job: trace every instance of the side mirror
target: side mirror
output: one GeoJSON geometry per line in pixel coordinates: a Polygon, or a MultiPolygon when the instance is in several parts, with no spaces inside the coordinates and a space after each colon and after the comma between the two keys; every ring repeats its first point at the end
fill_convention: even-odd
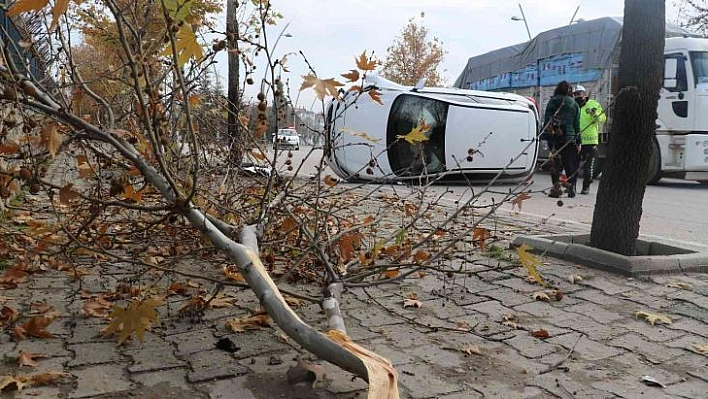
{"type": "Polygon", "coordinates": [[[667,58],[665,61],[664,73],[663,86],[668,89],[675,89],[678,85],[677,76],[678,64],[678,60],[675,58],[667,58]]]}

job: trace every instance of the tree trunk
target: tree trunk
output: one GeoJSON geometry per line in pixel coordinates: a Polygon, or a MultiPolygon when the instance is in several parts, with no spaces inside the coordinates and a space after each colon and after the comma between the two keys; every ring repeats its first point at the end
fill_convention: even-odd
{"type": "Polygon", "coordinates": [[[642,204],[647,182],[649,164],[656,127],[658,97],[663,78],[665,23],[665,0],[625,0],[624,18],[621,43],[619,78],[619,92],[616,98],[614,118],[612,124],[609,152],[598,190],[591,231],[590,245],[607,251],[630,256],[635,254],[642,211],[642,204]]]}
{"type": "Polygon", "coordinates": [[[241,165],[242,155],[242,147],[243,143],[238,118],[240,99],[239,81],[240,77],[240,69],[238,46],[238,27],[237,0],[227,0],[227,15],[226,19],[228,70],[227,86],[228,108],[227,134],[231,151],[231,160],[238,165],[241,165]]]}

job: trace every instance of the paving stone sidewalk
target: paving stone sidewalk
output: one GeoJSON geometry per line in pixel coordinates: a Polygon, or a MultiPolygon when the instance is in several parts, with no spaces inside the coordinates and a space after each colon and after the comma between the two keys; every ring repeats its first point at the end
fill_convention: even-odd
{"type": "MultiPolygon", "coordinates": [[[[459,258],[446,262],[445,268],[458,268],[466,273],[429,273],[401,284],[349,289],[343,296],[342,309],[350,337],[391,360],[399,373],[402,398],[708,398],[708,356],[697,349],[708,344],[708,274],[690,274],[631,279],[541,256],[540,273],[564,293],[561,299],[548,302],[536,301],[531,295],[541,288],[526,281],[524,269],[504,260],[515,252],[507,250],[493,257],[459,258]],[[635,316],[637,311],[668,314],[673,322],[668,325],[653,325],[635,316]],[[421,308],[403,306],[404,300],[414,295],[422,304],[421,308]],[[651,376],[666,387],[648,386],[641,381],[643,376],[651,376]],[[532,333],[544,329],[549,337],[534,337],[532,333]],[[570,283],[570,275],[582,276],[582,281],[570,283]]],[[[313,387],[287,384],[286,372],[299,358],[320,364],[274,327],[237,334],[229,333],[224,324],[227,319],[246,315],[258,304],[250,290],[227,288],[227,294],[236,297],[236,306],[210,310],[197,324],[176,316],[185,299],[169,297],[167,305],[158,308],[163,323],[146,335],[146,342],[117,346],[114,339],[99,337],[105,321],[80,316],[82,302],[76,294],[82,290],[95,293],[115,288],[129,275],[119,265],[103,264],[99,276],[85,276],[81,284],[57,270],[34,276],[16,289],[0,290],[0,305],[26,310],[36,303],[51,305],[62,314],[46,329],[57,337],[53,339],[31,338],[13,343],[7,330],[0,335],[0,349],[5,361],[0,364],[0,375],[34,374],[49,371],[66,371],[74,377],[66,384],[25,388],[19,393],[0,393],[0,398],[366,398],[366,384],[333,366],[324,363],[325,378],[313,387]],[[16,367],[20,351],[45,354],[37,368],[16,367]],[[215,347],[220,338],[229,338],[239,349],[231,353],[215,347]]],[[[496,219],[511,240],[515,233],[560,233],[572,231],[565,226],[540,225],[507,216],[496,219]]],[[[304,321],[324,331],[326,320],[316,304],[296,309],[304,321]]]]}

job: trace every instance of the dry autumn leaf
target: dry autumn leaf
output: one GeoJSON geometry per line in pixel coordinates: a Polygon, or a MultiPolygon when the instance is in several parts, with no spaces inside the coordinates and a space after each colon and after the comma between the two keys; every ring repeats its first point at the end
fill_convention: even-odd
{"type": "Polygon", "coordinates": [[[670,288],[676,288],[684,290],[692,290],[692,286],[686,283],[678,282],[668,282],[666,286],[670,288]]]}
{"type": "Polygon", "coordinates": [[[41,130],[41,145],[45,146],[52,157],[56,156],[61,145],[62,140],[59,131],[59,124],[55,122],[51,122],[43,126],[41,130]]]}
{"type": "Polygon", "coordinates": [[[349,82],[355,82],[359,80],[360,76],[359,72],[356,70],[350,70],[350,72],[343,74],[340,75],[345,78],[349,82]]]}
{"type": "Polygon", "coordinates": [[[403,301],[403,308],[413,307],[416,308],[422,308],[423,304],[422,302],[416,299],[408,298],[403,301]]]}
{"type": "Polygon", "coordinates": [[[208,306],[211,308],[216,308],[233,307],[234,303],[237,299],[233,297],[226,296],[223,292],[219,292],[215,297],[208,302],[208,306]]]}
{"type": "Polygon", "coordinates": [[[481,250],[484,250],[486,245],[486,240],[492,236],[486,228],[479,227],[475,227],[473,233],[472,241],[474,246],[479,246],[481,250]]]}
{"type": "Polygon", "coordinates": [[[387,278],[391,279],[399,276],[400,273],[398,269],[394,269],[390,270],[387,270],[382,273],[383,278],[387,278]]]}
{"type": "Polygon", "coordinates": [[[356,64],[358,69],[365,71],[371,71],[375,70],[378,64],[378,61],[374,60],[373,57],[367,57],[365,49],[360,56],[356,60],[356,64]]]}
{"type": "Polygon", "coordinates": [[[543,291],[539,291],[531,294],[532,298],[537,301],[541,301],[550,302],[551,299],[547,293],[543,291]]]}
{"type": "Polygon", "coordinates": [[[24,271],[17,268],[10,268],[5,271],[0,277],[0,284],[14,286],[16,286],[21,283],[26,281],[27,277],[28,277],[28,273],[24,271]]]}
{"type": "Polygon", "coordinates": [[[143,300],[133,300],[127,308],[122,308],[115,305],[109,317],[112,321],[104,331],[102,336],[106,337],[119,331],[118,338],[118,345],[122,344],[134,333],[140,342],[144,342],[144,334],[145,330],[149,329],[152,323],[157,321],[158,315],[155,308],[163,303],[154,299],[147,299],[143,300]]]}
{"type": "Polygon", "coordinates": [[[532,330],[531,335],[534,337],[540,339],[546,339],[550,337],[550,335],[548,331],[544,329],[541,329],[533,331],[532,330]]]}
{"type": "Polygon", "coordinates": [[[28,352],[20,351],[18,359],[18,363],[20,367],[24,366],[33,367],[38,367],[38,363],[34,359],[47,358],[47,356],[43,354],[37,354],[28,352]]]}
{"type": "Polygon", "coordinates": [[[318,98],[322,100],[328,95],[333,97],[337,97],[338,92],[338,88],[345,85],[333,79],[328,79],[322,80],[313,75],[306,75],[302,76],[303,82],[299,90],[301,91],[311,87],[313,87],[318,98]]]}
{"type": "Polygon", "coordinates": [[[708,356],[708,343],[701,345],[694,343],[692,345],[696,352],[708,356]]]}
{"type": "Polygon", "coordinates": [[[635,313],[635,317],[644,319],[653,325],[658,324],[656,323],[663,324],[672,324],[672,320],[668,315],[657,313],[651,313],[644,311],[638,311],[635,313]]]}
{"type": "Polygon", "coordinates": [[[18,311],[8,306],[3,306],[0,310],[0,325],[7,324],[9,324],[15,321],[19,316],[19,315],[18,311]]]}
{"type": "Polygon", "coordinates": [[[527,251],[533,249],[527,244],[523,244],[517,248],[517,253],[522,264],[527,271],[529,275],[534,277],[537,283],[545,287],[546,284],[539,273],[534,266],[542,264],[527,251]]]}
{"type": "Polygon", "coordinates": [[[467,355],[482,355],[482,353],[478,345],[475,345],[470,343],[467,343],[459,350],[467,355]]]}
{"type": "Polygon", "coordinates": [[[99,297],[84,302],[80,313],[86,317],[108,318],[109,312],[113,305],[105,299],[99,297]]]}
{"type": "Polygon", "coordinates": [[[324,181],[327,186],[332,187],[338,184],[338,180],[334,178],[330,175],[326,175],[324,178],[324,181]]]}
{"type": "Polygon", "coordinates": [[[4,392],[15,391],[20,392],[24,388],[25,384],[21,379],[16,378],[12,376],[3,376],[0,380],[0,392],[4,392]]]}
{"type": "Polygon", "coordinates": [[[521,211],[523,202],[524,201],[531,198],[531,195],[525,192],[518,194],[511,202],[512,206],[512,210],[517,206],[518,206],[518,210],[521,211]]]}
{"type": "Polygon", "coordinates": [[[378,90],[374,89],[372,89],[368,91],[368,93],[369,95],[372,100],[372,101],[376,102],[381,105],[384,105],[383,101],[381,98],[381,94],[378,90]]]}
{"type": "Polygon", "coordinates": [[[416,251],[415,255],[414,256],[414,261],[419,264],[421,264],[430,259],[430,254],[426,251],[421,249],[421,250],[416,251]]]}
{"type": "Polygon", "coordinates": [[[30,318],[30,320],[21,325],[15,326],[14,331],[15,337],[19,339],[24,339],[28,336],[33,336],[39,338],[52,338],[55,336],[46,330],[46,327],[52,323],[53,319],[39,316],[30,318]]]}
{"type": "MultiPolygon", "coordinates": [[[[191,57],[198,61],[204,56],[202,48],[198,42],[195,34],[191,27],[191,24],[183,24],[177,33],[175,39],[176,41],[175,45],[177,52],[177,65],[181,66],[188,62],[191,57]]],[[[164,56],[173,55],[172,46],[168,45],[160,55],[164,56]]]]}
{"type": "Polygon", "coordinates": [[[260,329],[262,327],[270,327],[270,319],[268,314],[264,313],[233,319],[226,321],[226,326],[232,330],[233,332],[237,333],[260,329]]]}
{"type": "Polygon", "coordinates": [[[359,137],[367,141],[369,141],[375,143],[376,143],[382,140],[380,139],[376,139],[367,134],[368,133],[356,131],[348,128],[343,128],[339,131],[341,131],[348,134],[359,137]]]}
{"type": "Polygon", "coordinates": [[[583,277],[579,275],[570,275],[568,278],[569,282],[573,284],[583,281],[583,277]]]}
{"type": "Polygon", "coordinates": [[[61,203],[65,204],[69,204],[80,195],[72,189],[73,187],[73,183],[68,183],[66,186],[62,187],[59,191],[59,198],[61,203]]]}
{"type": "Polygon", "coordinates": [[[247,281],[245,279],[239,270],[237,266],[230,265],[228,266],[224,266],[223,268],[223,272],[226,277],[230,280],[241,282],[245,283],[247,281]]]}

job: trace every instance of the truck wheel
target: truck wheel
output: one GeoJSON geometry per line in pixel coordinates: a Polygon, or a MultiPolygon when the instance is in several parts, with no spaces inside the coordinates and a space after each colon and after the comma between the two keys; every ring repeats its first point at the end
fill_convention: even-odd
{"type": "Polygon", "coordinates": [[[655,184],[662,178],[661,165],[661,160],[657,140],[653,140],[652,148],[652,152],[650,158],[650,163],[649,170],[647,175],[648,177],[647,184],[651,185],[655,184]]]}

